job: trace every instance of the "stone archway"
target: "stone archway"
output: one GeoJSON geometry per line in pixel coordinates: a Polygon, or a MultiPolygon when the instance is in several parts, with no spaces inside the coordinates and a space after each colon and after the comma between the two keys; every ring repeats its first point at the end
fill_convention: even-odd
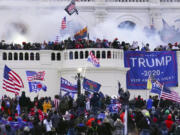
{"type": "Polygon", "coordinates": [[[134,30],[136,26],[137,25],[133,22],[128,20],[126,21],[121,22],[118,26],[118,28],[123,29],[130,30],[134,30]]]}
{"type": "Polygon", "coordinates": [[[144,22],[141,20],[142,19],[138,17],[130,14],[125,15],[121,16],[116,19],[118,23],[118,28],[120,24],[120,26],[124,25],[126,27],[130,26],[131,30],[132,29],[136,27],[144,28],[144,24],[141,24],[144,22]]]}

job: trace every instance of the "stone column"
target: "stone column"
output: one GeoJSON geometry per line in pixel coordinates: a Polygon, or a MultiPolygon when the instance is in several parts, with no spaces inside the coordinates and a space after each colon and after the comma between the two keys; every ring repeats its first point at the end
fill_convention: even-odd
{"type": "Polygon", "coordinates": [[[96,2],[95,9],[94,13],[96,17],[96,25],[103,22],[105,20],[107,13],[106,8],[106,4],[105,0],[95,0],[96,2]]]}
{"type": "Polygon", "coordinates": [[[149,13],[149,17],[150,23],[149,21],[150,25],[152,25],[158,30],[160,30],[162,27],[162,19],[161,12],[159,6],[160,8],[160,0],[149,0],[149,9],[150,7],[149,13]]]}
{"type": "Polygon", "coordinates": [[[150,21],[150,25],[152,25],[158,30],[160,30],[162,27],[162,20],[161,11],[160,10],[152,9],[151,9],[149,13],[150,21]]]}

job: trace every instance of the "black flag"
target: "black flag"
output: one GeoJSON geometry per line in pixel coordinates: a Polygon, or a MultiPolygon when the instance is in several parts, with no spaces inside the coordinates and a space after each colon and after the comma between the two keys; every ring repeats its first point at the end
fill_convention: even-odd
{"type": "Polygon", "coordinates": [[[70,4],[65,7],[67,8],[63,9],[70,15],[71,15],[76,12],[77,15],[78,13],[78,11],[75,6],[75,2],[76,1],[72,0],[70,4]]]}

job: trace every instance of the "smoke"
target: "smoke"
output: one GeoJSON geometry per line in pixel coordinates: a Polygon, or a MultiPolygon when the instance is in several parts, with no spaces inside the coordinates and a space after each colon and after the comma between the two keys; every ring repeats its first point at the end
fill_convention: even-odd
{"type": "MultiPolygon", "coordinates": [[[[1,19],[0,24],[0,39],[9,42],[16,42],[21,43],[22,41],[33,42],[43,42],[44,40],[49,41],[54,41],[57,35],[60,36],[59,40],[63,40],[70,36],[72,37],[74,33],[75,33],[84,27],[84,24],[81,22],[79,22],[80,16],[75,15],[69,16],[67,14],[64,10],[65,7],[61,7],[58,5],[51,5],[51,1],[50,3],[40,3],[33,1],[1,1],[1,9],[0,15],[1,19]],[[67,18],[67,23],[69,30],[64,35],[60,35],[61,21],[64,16],[68,17],[67,18]]],[[[142,43],[150,43],[150,47],[154,49],[157,45],[164,44],[160,39],[159,35],[154,33],[150,33],[147,37],[143,30],[137,26],[132,30],[131,26],[125,24],[125,29],[118,28],[119,24],[115,21],[110,18],[103,23],[99,24],[95,27],[88,27],[91,40],[96,38],[105,39],[112,41],[117,37],[119,41],[123,41],[131,43],[134,41],[138,41],[139,44],[142,48],[142,43]]]]}
{"type": "Polygon", "coordinates": [[[148,43],[150,44],[150,48],[151,50],[160,45],[164,45],[164,43],[165,42],[161,41],[159,34],[158,34],[155,32],[148,32],[148,34],[141,28],[137,26],[134,27],[134,29],[128,24],[124,24],[124,28],[118,28],[119,24],[114,21],[112,20],[113,19],[105,21],[105,22],[98,25],[94,28],[90,30],[90,38],[94,39],[98,38],[102,39],[106,39],[112,41],[117,37],[120,42],[124,41],[130,43],[131,43],[134,41],[138,41],[138,44],[141,48],[143,45],[144,44],[148,43]]]}
{"type": "MultiPolygon", "coordinates": [[[[60,34],[61,24],[62,18],[68,14],[64,11],[64,7],[61,8],[60,6],[46,2],[41,1],[41,3],[39,3],[35,1],[2,1],[1,4],[1,10],[0,15],[1,19],[0,24],[0,38],[1,40],[5,40],[7,42],[16,42],[17,39],[25,40],[28,42],[43,42],[44,40],[49,41],[54,41],[56,37],[56,36],[60,34]]],[[[75,18],[72,15],[71,19],[75,18]]]]}

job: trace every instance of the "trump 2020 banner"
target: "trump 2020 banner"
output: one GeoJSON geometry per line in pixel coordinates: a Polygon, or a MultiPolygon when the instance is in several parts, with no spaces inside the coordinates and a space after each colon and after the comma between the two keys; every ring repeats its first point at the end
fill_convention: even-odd
{"type": "Polygon", "coordinates": [[[84,78],[83,83],[83,88],[88,91],[94,92],[98,92],[101,86],[102,85],[98,83],[91,80],[87,80],[89,79],[84,78]]]}
{"type": "Polygon", "coordinates": [[[32,92],[39,92],[41,90],[46,91],[47,89],[47,87],[44,83],[45,71],[35,72],[37,71],[26,71],[27,78],[29,86],[29,91],[32,92]]]}
{"type": "Polygon", "coordinates": [[[154,52],[134,51],[126,51],[124,54],[124,61],[125,67],[129,67],[131,69],[127,72],[126,81],[128,90],[129,89],[146,89],[147,84],[147,80],[150,75],[153,75],[159,82],[163,84],[167,87],[176,86],[178,85],[177,68],[176,52],[174,51],[162,51],[154,52]]]}
{"type": "Polygon", "coordinates": [[[61,77],[61,81],[60,90],[61,90],[71,93],[77,93],[77,85],[72,84],[72,83],[65,79],[61,77]]]}

